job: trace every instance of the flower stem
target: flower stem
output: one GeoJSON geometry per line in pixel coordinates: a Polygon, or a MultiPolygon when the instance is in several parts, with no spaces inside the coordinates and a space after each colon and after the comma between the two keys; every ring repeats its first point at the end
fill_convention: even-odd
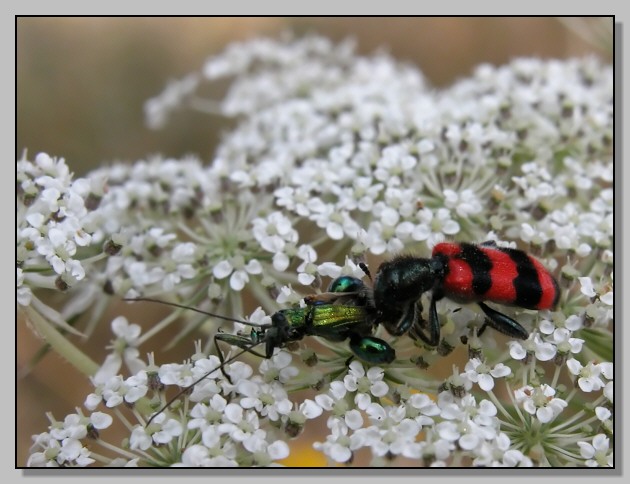
{"type": "Polygon", "coordinates": [[[60,355],[75,367],[79,371],[87,376],[93,376],[100,366],[92,360],[80,350],[58,331],[54,328],[52,324],[43,317],[40,313],[29,306],[26,310],[27,318],[33,325],[40,336],[60,355]]]}

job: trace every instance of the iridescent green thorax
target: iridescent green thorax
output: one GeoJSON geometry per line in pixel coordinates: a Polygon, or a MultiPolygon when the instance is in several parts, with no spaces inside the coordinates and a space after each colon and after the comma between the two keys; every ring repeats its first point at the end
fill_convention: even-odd
{"type": "Polygon", "coordinates": [[[290,327],[294,329],[300,329],[310,334],[330,331],[343,332],[345,329],[355,327],[366,322],[368,318],[368,313],[366,308],[361,306],[351,306],[328,304],[320,304],[316,305],[308,305],[302,308],[298,308],[286,309],[281,311],[289,323],[290,327]]]}

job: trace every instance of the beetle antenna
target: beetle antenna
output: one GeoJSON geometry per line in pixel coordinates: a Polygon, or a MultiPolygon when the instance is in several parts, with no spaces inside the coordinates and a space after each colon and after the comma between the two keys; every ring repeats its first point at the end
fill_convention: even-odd
{"type": "Polygon", "coordinates": [[[370,282],[373,282],[372,276],[370,271],[367,265],[363,262],[359,262],[359,266],[366,276],[369,278],[370,282]]]}
{"type": "Polygon", "coordinates": [[[128,301],[137,302],[141,301],[152,302],[189,310],[212,317],[220,319],[231,322],[241,323],[251,327],[264,327],[268,325],[262,324],[254,323],[229,317],[206,311],[194,307],[147,297],[140,297],[138,298],[123,298],[124,301],[128,301]]]}

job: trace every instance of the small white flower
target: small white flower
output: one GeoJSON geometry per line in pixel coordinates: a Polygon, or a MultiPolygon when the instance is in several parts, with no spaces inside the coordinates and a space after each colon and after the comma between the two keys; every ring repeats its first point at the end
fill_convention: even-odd
{"type": "Polygon", "coordinates": [[[216,394],[209,398],[208,404],[202,403],[197,403],[192,409],[190,413],[191,418],[188,422],[188,428],[193,429],[197,428],[203,431],[210,426],[214,426],[222,421],[223,414],[228,401],[220,395],[216,394]]]}
{"type": "Polygon", "coordinates": [[[166,272],[162,285],[163,291],[171,291],[184,279],[194,279],[197,275],[197,271],[194,266],[196,249],[195,243],[180,243],[175,246],[172,251],[170,260],[167,258],[164,259],[164,265],[166,272]]]}
{"type": "Polygon", "coordinates": [[[605,407],[596,407],[595,409],[595,413],[598,419],[603,422],[611,418],[612,416],[612,412],[608,409],[605,407]]]}
{"type": "Polygon", "coordinates": [[[81,439],[87,437],[87,425],[90,421],[81,415],[75,414],[69,414],[64,419],[63,424],[59,425],[59,424],[51,426],[50,435],[60,441],[70,438],[75,439],[81,439]]]}
{"type": "Polygon", "coordinates": [[[80,441],[73,438],[65,438],[62,442],[61,448],[57,457],[57,460],[60,464],[73,463],[80,467],[84,467],[95,462],[95,460],[89,457],[91,453],[88,448],[84,447],[80,441]]]}
{"type": "Polygon", "coordinates": [[[30,455],[27,462],[27,467],[59,467],[59,464],[56,459],[60,450],[60,442],[48,433],[44,432],[37,435],[32,435],[33,442],[34,442],[30,449],[31,454],[30,455]]]}
{"type": "Polygon", "coordinates": [[[148,376],[146,370],[142,370],[136,374],[131,376],[125,380],[124,385],[126,391],[124,395],[124,400],[128,403],[134,403],[147,394],[148,390],[148,376]]]}
{"type": "Polygon", "coordinates": [[[252,259],[245,263],[243,256],[236,256],[228,260],[223,260],[216,264],[213,269],[213,275],[218,279],[223,279],[231,275],[230,280],[230,287],[236,291],[241,291],[249,281],[249,274],[255,275],[263,273],[262,264],[257,259],[252,259]]]}
{"type": "Polygon", "coordinates": [[[366,409],[366,413],[374,425],[365,431],[372,433],[369,444],[374,454],[378,456],[384,456],[388,454],[395,455],[400,455],[410,458],[419,458],[421,454],[421,446],[416,441],[419,432],[421,428],[419,424],[416,420],[410,418],[406,418],[405,406],[388,406],[384,407],[376,403],[370,403],[366,409]]]}
{"type": "Polygon", "coordinates": [[[490,368],[480,360],[476,358],[472,358],[465,366],[465,372],[460,376],[467,378],[474,383],[478,383],[481,389],[488,392],[494,388],[494,378],[499,378],[507,376],[512,373],[510,368],[501,363],[499,363],[492,368],[490,368]]]}
{"type": "Polygon", "coordinates": [[[146,363],[138,357],[140,351],[135,347],[138,345],[141,329],[139,325],[135,324],[129,324],[126,318],[122,316],[118,316],[112,320],[111,327],[113,332],[118,338],[112,341],[108,348],[114,350],[107,357],[95,375],[94,380],[97,384],[106,382],[111,377],[119,373],[123,360],[132,374],[137,373],[146,367],[146,363]]]}
{"type": "Polygon", "coordinates": [[[561,315],[555,313],[553,319],[543,319],[540,321],[538,326],[541,333],[548,335],[552,334],[557,329],[565,329],[571,332],[575,332],[583,327],[583,318],[577,315],[570,315],[563,320],[561,315]]]}
{"type": "Polygon", "coordinates": [[[276,382],[265,383],[252,380],[241,380],[237,387],[238,391],[242,396],[239,404],[246,409],[254,408],[261,416],[265,416],[274,421],[278,421],[281,415],[286,415],[292,410],[292,404],[286,392],[282,386],[276,382]]]}
{"type": "Polygon", "coordinates": [[[167,364],[161,365],[158,371],[158,375],[161,382],[165,385],[177,385],[181,387],[187,387],[195,381],[194,375],[192,373],[192,364],[181,364],[173,363],[171,364],[167,364]]]}
{"type": "Polygon", "coordinates": [[[388,182],[393,184],[397,184],[396,180],[406,172],[412,169],[417,164],[417,159],[409,154],[403,146],[392,146],[385,148],[382,152],[382,157],[377,162],[377,167],[374,173],[375,178],[382,182],[388,182]]]}
{"type": "Polygon", "coordinates": [[[440,414],[440,409],[436,403],[427,395],[422,393],[413,393],[407,400],[407,415],[414,417],[416,421],[422,426],[434,425],[434,419],[432,418],[440,414]]]}
{"type": "Polygon", "coordinates": [[[613,451],[609,449],[609,439],[603,434],[599,434],[593,437],[592,443],[581,441],[578,443],[582,457],[586,459],[585,464],[589,467],[612,467],[614,462],[613,457],[613,451]]]}
{"type": "Polygon", "coordinates": [[[112,408],[123,403],[127,389],[124,384],[122,376],[118,375],[112,376],[103,383],[99,384],[95,381],[97,383],[95,393],[88,395],[88,396],[84,404],[89,410],[93,410],[103,400],[108,408],[112,408]]]}
{"type": "Polygon", "coordinates": [[[334,279],[342,275],[346,275],[359,278],[362,278],[365,274],[359,265],[347,257],[346,257],[344,265],[340,266],[333,262],[326,262],[317,266],[317,270],[320,275],[324,277],[328,277],[334,279]]]}
{"type": "Polygon", "coordinates": [[[597,391],[604,387],[604,382],[600,376],[602,373],[602,368],[598,365],[590,362],[585,366],[575,359],[572,358],[568,360],[566,364],[570,372],[578,377],[577,383],[582,391],[587,392],[597,391]]]}
{"type": "Polygon", "coordinates": [[[550,361],[555,355],[557,350],[555,346],[549,342],[545,342],[541,339],[540,335],[532,332],[526,341],[520,341],[512,340],[508,343],[510,348],[510,356],[516,360],[523,360],[528,354],[532,354],[540,361],[550,361]]]}
{"type": "Polygon", "coordinates": [[[560,354],[568,354],[570,353],[577,354],[581,352],[584,340],[577,338],[571,338],[572,332],[565,328],[559,328],[554,331],[553,336],[553,341],[557,349],[560,354]]]}
{"type": "Polygon", "coordinates": [[[349,430],[348,426],[342,421],[336,419],[329,421],[328,425],[332,432],[326,437],[326,442],[315,442],[313,445],[314,448],[322,452],[336,462],[341,463],[345,463],[351,460],[353,455],[351,447],[352,447],[352,439],[348,436],[349,430]]]}
{"type": "Polygon", "coordinates": [[[354,360],[349,366],[348,374],[344,378],[344,384],[346,389],[351,392],[357,392],[355,396],[355,402],[361,410],[364,410],[371,401],[371,395],[378,398],[385,396],[389,389],[388,385],[383,381],[384,371],[378,367],[370,367],[366,373],[361,362],[354,360]]]}
{"type": "Polygon", "coordinates": [[[317,226],[324,229],[329,238],[333,240],[341,240],[344,235],[344,224],[349,217],[348,213],[345,211],[338,211],[334,205],[330,204],[323,203],[316,205],[310,203],[311,212],[310,219],[316,222],[317,226]]]}
{"type": "Polygon", "coordinates": [[[317,267],[314,262],[317,258],[317,253],[310,245],[304,244],[298,248],[297,255],[303,261],[297,268],[299,282],[304,285],[310,285],[315,280],[315,276],[317,273],[317,267]]]}
{"type": "Polygon", "coordinates": [[[604,395],[609,402],[613,403],[614,393],[613,389],[614,385],[615,384],[611,381],[605,385],[603,392],[604,395]]]}
{"type": "Polygon", "coordinates": [[[137,346],[139,337],[141,333],[141,327],[136,324],[129,324],[127,318],[120,316],[113,319],[111,325],[113,333],[119,338],[124,341],[125,344],[131,346],[137,346]]]}
{"type": "Polygon", "coordinates": [[[186,448],[183,453],[182,456],[181,464],[174,464],[175,467],[234,467],[238,465],[235,461],[225,458],[218,460],[217,457],[211,457],[209,448],[200,444],[194,444],[186,448]]]}
{"type": "Polygon", "coordinates": [[[422,234],[429,234],[427,238],[427,246],[432,247],[438,243],[443,242],[446,235],[452,236],[456,234],[460,231],[460,224],[452,219],[450,210],[446,208],[440,208],[434,211],[427,208],[423,208],[416,214],[419,221],[424,230],[416,229],[413,236],[415,240],[425,240],[422,238],[417,238],[416,231],[419,237],[422,234]]]}
{"type": "Polygon", "coordinates": [[[566,401],[555,397],[555,389],[548,385],[544,384],[534,387],[528,385],[514,391],[516,401],[520,403],[525,411],[532,415],[536,416],[540,422],[547,423],[556,418],[562,411],[568,405],[566,401]]]}
{"type": "Polygon", "coordinates": [[[230,454],[235,454],[235,451],[230,451],[228,447],[220,450],[226,455],[216,455],[216,449],[209,449],[201,445],[194,445],[189,447],[183,452],[181,464],[173,464],[173,467],[237,467],[238,464],[234,458],[227,457],[230,454]]]}
{"type": "Polygon", "coordinates": [[[292,359],[292,355],[285,351],[278,351],[278,349],[272,358],[263,360],[259,367],[260,374],[264,376],[267,381],[277,380],[281,383],[287,383],[291,381],[291,379],[298,375],[299,371],[296,367],[291,365],[292,359]]]}
{"type": "Polygon", "coordinates": [[[290,437],[294,437],[300,434],[304,428],[307,420],[313,419],[319,417],[323,412],[323,408],[314,401],[310,399],[306,399],[298,405],[295,405],[295,409],[291,411],[285,416],[283,416],[284,430],[290,437]]]}
{"type": "MultiPolygon", "coordinates": [[[[223,375],[220,369],[221,363],[220,359],[214,355],[207,356],[209,357],[194,358],[194,365],[190,371],[192,381],[197,382],[193,388],[190,398],[191,401],[196,402],[206,401],[215,395],[220,392],[220,385],[223,375]]],[[[223,369],[231,375],[232,365],[228,365],[223,369]]],[[[233,378],[238,378],[235,373],[233,378]]],[[[182,371],[186,372],[186,368],[182,371]]]]}
{"type": "Polygon", "coordinates": [[[454,209],[459,216],[465,218],[478,213],[482,212],[482,205],[476,194],[470,189],[465,189],[460,192],[456,192],[450,189],[444,190],[444,198],[445,196],[444,205],[450,209],[454,209]]]}
{"type": "Polygon", "coordinates": [[[260,430],[242,442],[244,448],[251,453],[254,460],[254,465],[259,466],[267,466],[271,465],[273,461],[283,459],[289,456],[290,452],[288,444],[284,441],[278,440],[271,442],[267,441],[267,436],[265,432],[260,430]]]}
{"type": "Polygon", "coordinates": [[[581,292],[585,295],[590,298],[595,297],[597,294],[594,289],[594,286],[592,281],[590,277],[579,277],[578,279],[580,283],[581,287],[581,292]]]}
{"type": "Polygon", "coordinates": [[[286,243],[296,243],[298,239],[298,233],[293,227],[290,219],[277,210],[268,215],[265,219],[259,218],[252,220],[252,232],[255,238],[261,245],[263,249],[273,253],[284,248],[286,243]]]}
{"type": "Polygon", "coordinates": [[[492,441],[485,441],[482,446],[475,451],[476,457],[473,463],[477,466],[502,467],[532,467],[533,463],[530,458],[524,455],[521,451],[510,448],[511,444],[509,437],[505,433],[501,433],[492,441]]]}
{"type": "Polygon", "coordinates": [[[146,450],[151,446],[153,442],[151,436],[147,431],[144,426],[138,425],[132,430],[129,441],[131,449],[137,449],[146,450]]]}
{"type": "Polygon", "coordinates": [[[101,430],[109,427],[113,422],[113,418],[108,414],[100,412],[95,412],[90,415],[90,422],[94,428],[101,430]]]}
{"type": "Polygon", "coordinates": [[[201,78],[198,73],[192,73],[179,80],[171,80],[165,89],[157,96],[146,101],[144,105],[144,111],[147,122],[150,128],[155,129],[162,128],[166,123],[171,112],[176,110],[185,99],[192,94],[199,84],[201,78]]]}
{"type": "Polygon", "coordinates": [[[313,419],[319,417],[323,411],[322,407],[318,405],[315,401],[309,399],[305,399],[298,407],[297,411],[303,415],[307,419],[313,419]]]}
{"type": "MultiPolygon", "coordinates": [[[[150,426],[151,431],[150,435],[152,440],[155,444],[166,444],[170,442],[175,438],[181,435],[183,431],[183,425],[177,420],[172,418],[168,418],[166,413],[161,413],[154,418],[150,426]]],[[[139,444],[140,446],[141,441],[140,439],[139,444]]]]}
{"type": "Polygon", "coordinates": [[[349,405],[345,397],[348,391],[344,383],[340,381],[331,381],[327,394],[320,394],[315,396],[315,402],[323,409],[331,413],[333,417],[343,417],[349,409],[349,405]]]}
{"type": "Polygon", "coordinates": [[[144,288],[148,287],[160,281],[164,278],[165,272],[162,267],[152,267],[148,264],[144,262],[125,259],[124,264],[124,268],[133,283],[135,288],[142,292],[144,288]]]}
{"type": "Polygon", "coordinates": [[[278,303],[284,306],[298,305],[303,300],[303,296],[298,293],[289,285],[287,286],[282,286],[276,299],[278,303]]]}
{"type": "Polygon", "coordinates": [[[276,204],[281,207],[284,207],[302,217],[306,217],[311,213],[308,204],[310,197],[308,191],[301,187],[294,188],[289,186],[279,188],[273,193],[276,198],[276,204]]]}
{"type": "Polygon", "coordinates": [[[614,368],[613,363],[609,362],[601,362],[598,366],[600,367],[601,373],[606,379],[611,380],[612,380],[614,376],[613,369],[614,368]]]}
{"type": "Polygon", "coordinates": [[[30,288],[24,284],[25,275],[22,269],[18,267],[16,275],[16,285],[17,289],[16,298],[17,302],[22,306],[27,306],[30,304],[32,297],[32,292],[30,288]]]}
{"type": "Polygon", "coordinates": [[[230,438],[238,442],[242,442],[251,437],[260,426],[259,418],[256,412],[252,410],[245,411],[241,406],[235,403],[228,403],[224,410],[223,418],[224,422],[218,425],[217,429],[220,434],[229,434],[230,438]]]}

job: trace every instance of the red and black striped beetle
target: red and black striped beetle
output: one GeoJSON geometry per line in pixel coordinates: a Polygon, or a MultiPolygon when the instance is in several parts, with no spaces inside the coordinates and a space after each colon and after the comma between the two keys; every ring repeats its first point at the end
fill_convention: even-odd
{"type": "Polygon", "coordinates": [[[413,337],[418,337],[431,346],[437,346],[440,338],[440,326],[435,303],[445,297],[460,303],[477,303],[487,318],[477,334],[481,333],[489,326],[511,337],[525,339],[530,335],[527,330],[513,319],[487,306],[484,301],[538,310],[553,309],[559,298],[559,287],[555,279],[542,264],[524,251],[500,247],[491,241],[477,245],[468,243],[440,243],[435,246],[430,259],[402,255],[380,265],[374,280],[373,293],[376,324],[383,324],[391,335],[401,335],[408,332],[413,337]],[[429,335],[425,334],[424,321],[421,316],[422,307],[419,301],[423,293],[432,290],[428,325],[429,335]]]}

